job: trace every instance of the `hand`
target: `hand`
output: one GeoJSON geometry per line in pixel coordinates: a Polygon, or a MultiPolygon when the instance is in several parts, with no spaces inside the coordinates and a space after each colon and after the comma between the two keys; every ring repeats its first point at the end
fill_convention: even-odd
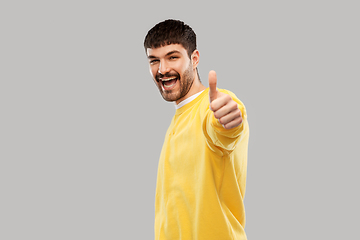
{"type": "Polygon", "coordinates": [[[216,85],[217,87],[217,79],[215,71],[210,71],[208,81],[209,79],[209,84],[210,110],[214,112],[215,119],[218,119],[225,129],[230,129],[239,126],[242,122],[242,117],[240,109],[238,108],[238,104],[232,99],[230,95],[221,92],[217,90],[216,85]]]}

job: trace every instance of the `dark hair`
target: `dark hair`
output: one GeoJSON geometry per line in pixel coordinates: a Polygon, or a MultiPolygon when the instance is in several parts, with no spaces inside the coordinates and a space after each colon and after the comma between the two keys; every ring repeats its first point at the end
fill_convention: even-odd
{"type": "Polygon", "coordinates": [[[149,48],[156,48],[161,47],[172,44],[181,44],[187,51],[190,59],[194,50],[196,50],[196,35],[192,28],[183,22],[178,20],[169,19],[159,23],[149,30],[145,38],[144,42],[145,52],[149,48]]]}

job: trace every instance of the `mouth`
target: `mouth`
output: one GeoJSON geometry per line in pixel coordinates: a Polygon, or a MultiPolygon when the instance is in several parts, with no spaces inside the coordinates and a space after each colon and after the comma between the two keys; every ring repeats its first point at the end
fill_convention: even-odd
{"type": "Polygon", "coordinates": [[[178,78],[176,77],[170,77],[168,78],[161,78],[159,79],[161,84],[162,88],[167,91],[173,89],[175,87],[178,80],[178,78]]]}

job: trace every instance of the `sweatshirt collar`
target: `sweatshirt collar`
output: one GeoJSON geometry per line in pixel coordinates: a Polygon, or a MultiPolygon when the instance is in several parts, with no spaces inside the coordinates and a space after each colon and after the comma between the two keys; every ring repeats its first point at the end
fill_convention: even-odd
{"type": "MultiPolygon", "coordinates": [[[[208,93],[209,89],[210,88],[208,88],[194,95],[197,95],[192,100],[181,107],[176,109],[176,111],[175,115],[177,115],[181,114],[188,109],[189,109],[202,99],[203,99],[203,96],[208,93]]],[[[181,104],[180,102],[179,105],[181,104]]]]}
{"type": "Polygon", "coordinates": [[[174,104],[175,102],[175,109],[178,109],[184,106],[192,101],[201,94],[204,90],[201,91],[193,95],[182,101],[178,104],[177,105],[175,101],[174,104]]]}

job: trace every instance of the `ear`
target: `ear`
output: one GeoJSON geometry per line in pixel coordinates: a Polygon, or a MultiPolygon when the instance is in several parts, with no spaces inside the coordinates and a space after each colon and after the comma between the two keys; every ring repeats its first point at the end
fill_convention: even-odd
{"type": "Polygon", "coordinates": [[[199,52],[198,50],[194,50],[194,51],[191,56],[192,63],[193,69],[196,69],[199,63],[199,59],[200,57],[199,52]]]}

